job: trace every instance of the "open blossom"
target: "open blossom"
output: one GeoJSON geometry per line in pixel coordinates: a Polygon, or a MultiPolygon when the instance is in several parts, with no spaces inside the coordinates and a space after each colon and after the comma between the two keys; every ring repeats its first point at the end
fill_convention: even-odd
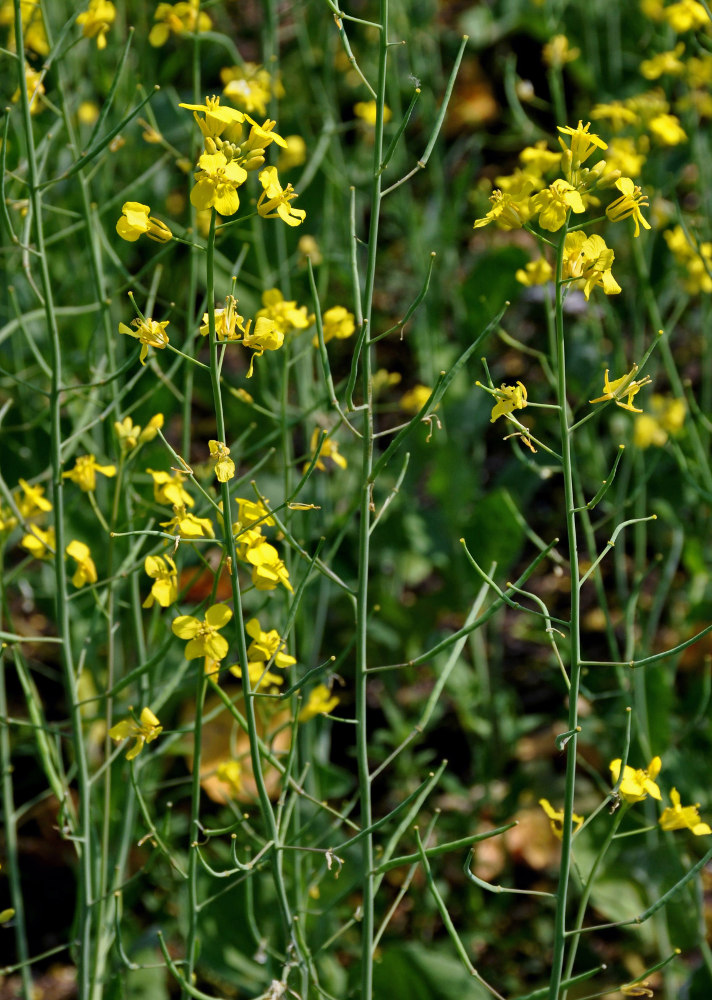
{"type": "Polygon", "coordinates": [[[500,228],[506,231],[520,229],[529,219],[531,215],[530,194],[533,187],[528,190],[515,193],[507,192],[497,189],[492,192],[489,199],[492,206],[485,216],[474,221],[474,228],[481,228],[493,222],[500,228]]]}
{"type": "Polygon", "coordinates": [[[532,197],[532,210],[539,213],[539,223],[541,227],[554,233],[564,225],[569,209],[575,213],[581,213],[585,211],[585,206],[580,193],[570,184],[566,180],[559,178],[546,188],[532,197]]]}
{"type": "MultiPolygon", "coordinates": [[[[657,800],[661,800],[661,792],[655,780],[660,772],[662,764],[660,756],[656,756],[650,762],[647,769],[635,769],[627,765],[623,770],[623,774],[618,789],[620,796],[626,801],[632,803],[642,801],[650,795],[657,800]]],[[[621,776],[622,759],[614,759],[609,766],[615,784],[621,776]]]]}
{"type": "Polygon", "coordinates": [[[86,583],[96,583],[98,578],[96,567],[92,559],[89,547],[84,543],[74,539],[66,548],[66,554],[73,558],[77,564],[76,570],[72,578],[72,582],[75,587],[79,588],[83,587],[86,583]]]}
{"type": "Polygon", "coordinates": [[[157,322],[150,318],[142,319],[138,317],[131,321],[131,327],[119,322],[119,332],[139,340],[142,346],[139,357],[141,364],[145,364],[145,360],[149,347],[164,349],[169,342],[169,338],[165,331],[170,321],[157,322]]]}
{"type": "Polygon", "coordinates": [[[700,820],[699,813],[699,804],[682,807],[679,793],[674,787],[670,793],[672,805],[664,810],[659,819],[659,823],[662,829],[669,831],[688,828],[697,836],[711,834],[712,830],[708,824],[700,820]]]}
{"type": "Polygon", "coordinates": [[[301,722],[305,722],[310,720],[320,714],[328,714],[338,705],[340,700],[337,696],[333,695],[326,685],[321,684],[313,688],[309,695],[306,703],[299,713],[297,718],[301,722]]]}
{"type": "MultiPolygon", "coordinates": [[[[42,110],[43,104],[40,98],[45,94],[45,88],[43,82],[43,73],[34,69],[29,63],[25,62],[25,74],[26,86],[31,114],[37,114],[42,110]]],[[[13,94],[11,99],[13,103],[17,103],[20,99],[22,90],[18,87],[13,94]]]]}
{"type": "Polygon", "coordinates": [[[68,478],[80,487],[83,492],[93,492],[96,488],[96,472],[110,478],[116,476],[116,469],[114,465],[100,465],[96,460],[94,454],[77,457],[74,468],[63,473],[63,478],[68,478]]]}
{"type": "Polygon", "coordinates": [[[30,532],[22,538],[20,544],[24,548],[35,558],[40,559],[50,559],[52,556],[56,547],[55,532],[54,527],[49,527],[46,531],[36,525],[30,525],[30,532]]]}
{"type": "Polygon", "coordinates": [[[576,128],[558,126],[558,131],[564,136],[568,136],[570,140],[570,146],[566,146],[565,140],[559,137],[559,143],[564,153],[570,155],[572,169],[576,170],[598,149],[603,150],[607,149],[607,144],[597,135],[589,132],[590,122],[585,125],[580,120],[576,128]]]}
{"type": "Polygon", "coordinates": [[[594,287],[600,286],[607,295],[620,293],[621,289],[612,274],[611,268],[614,258],[614,253],[600,236],[594,235],[588,237],[580,230],[567,234],[565,239],[563,275],[567,278],[580,278],[584,285],[584,294],[587,301],[594,287]]]}
{"type": "Polygon", "coordinates": [[[52,510],[52,504],[44,495],[44,487],[40,485],[31,485],[25,480],[20,478],[18,482],[24,494],[17,499],[17,506],[23,518],[28,519],[40,513],[45,513],[52,510]]]}
{"type": "Polygon", "coordinates": [[[108,0],[90,0],[87,11],[79,14],[76,19],[76,23],[82,26],[84,37],[96,38],[98,50],[103,50],[106,46],[106,34],[116,18],[116,10],[113,3],[108,0]]]}
{"type": "Polygon", "coordinates": [[[238,110],[225,105],[221,105],[219,96],[206,97],[204,105],[198,105],[182,103],[178,106],[193,111],[195,120],[205,138],[217,139],[227,129],[231,126],[242,123],[246,120],[251,121],[248,117],[238,110]],[[200,117],[201,111],[204,117],[200,117]]]}
{"type": "MultiPolygon", "coordinates": [[[[245,326],[244,317],[238,314],[236,309],[237,299],[231,295],[227,294],[225,308],[218,308],[214,309],[215,327],[215,336],[218,341],[238,341],[244,332],[245,326]]],[[[209,314],[204,312],[202,324],[199,329],[201,335],[205,336],[209,335],[209,314]]]]}
{"type": "Polygon", "coordinates": [[[544,256],[543,256],[527,263],[524,268],[518,269],[515,273],[516,280],[527,287],[531,287],[545,284],[553,279],[554,275],[554,270],[544,256]]]}
{"type": "Polygon", "coordinates": [[[178,36],[190,32],[202,32],[211,30],[212,22],[207,13],[199,10],[200,5],[199,0],[186,0],[174,4],[166,3],[159,3],[154,14],[155,23],[149,35],[149,44],[154,47],[159,47],[165,44],[172,33],[178,36]]]}
{"type": "Polygon", "coordinates": [[[604,375],[604,386],[603,395],[588,401],[592,404],[612,400],[620,407],[635,413],[642,413],[642,410],[632,405],[632,400],[641,388],[651,382],[650,377],[646,376],[642,380],[634,381],[633,377],[639,369],[635,364],[629,373],[611,382],[608,377],[608,368],[604,375]],[[622,401],[625,396],[626,402],[622,401]]]}
{"type": "Polygon", "coordinates": [[[640,208],[648,206],[648,199],[639,186],[635,185],[632,179],[628,177],[621,177],[615,182],[617,188],[622,192],[621,196],[606,208],[606,215],[613,222],[632,217],[634,224],[634,237],[638,237],[640,233],[640,225],[649,230],[651,226],[643,216],[640,208]]]}
{"type": "Polygon", "coordinates": [[[264,189],[258,200],[257,209],[260,216],[264,218],[281,218],[284,222],[293,227],[300,225],[304,220],[307,213],[303,210],[294,208],[290,203],[297,195],[290,182],[286,188],[282,188],[275,166],[263,168],[259,175],[259,179],[264,189]]]}
{"type": "Polygon", "coordinates": [[[155,502],[175,506],[194,506],[194,500],[182,485],[185,479],[185,474],[177,469],[171,472],[146,469],[147,473],[152,476],[154,498],[155,502]]]}
{"type": "Polygon", "coordinates": [[[210,457],[215,461],[215,471],[218,481],[222,483],[227,482],[235,476],[235,463],[230,457],[230,450],[224,443],[214,440],[209,440],[210,457]]]}
{"type": "Polygon", "coordinates": [[[189,540],[199,538],[214,538],[214,529],[211,521],[207,518],[202,518],[187,512],[185,506],[176,504],[173,508],[174,516],[170,521],[160,523],[162,527],[184,539],[189,540]]]}
{"type": "Polygon", "coordinates": [[[247,179],[247,172],[234,160],[229,160],[221,150],[217,150],[213,153],[203,153],[198,160],[199,171],[195,175],[197,182],[191,191],[190,201],[197,209],[202,210],[213,207],[222,215],[227,216],[235,214],[239,207],[239,197],[236,189],[247,179]]]}
{"type": "Polygon", "coordinates": [[[494,422],[500,417],[513,412],[516,409],[523,409],[527,404],[527,393],[526,386],[519,380],[515,386],[501,385],[500,389],[493,390],[497,400],[492,410],[490,422],[494,422]]]}
{"type": "Polygon", "coordinates": [[[133,242],[137,241],[141,235],[145,234],[151,239],[158,242],[166,242],[172,239],[172,233],[168,226],[162,222],[150,216],[150,207],[138,202],[125,202],[122,207],[122,215],[116,223],[116,230],[119,236],[126,241],[133,242]]]}
{"type": "MultiPolygon", "coordinates": [[[[327,471],[323,459],[330,459],[336,465],[343,470],[347,467],[347,459],[339,453],[338,447],[338,443],[330,437],[326,436],[322,440],[318,458],[315,464],[315,468],[321,471],[327,471]]],[[[317,427],[313,432],[310,444],[310,453],[313,455],[318,447],[321,434],[321,430],[317,427]]]]}
{"type": "Polygon", "coordinates": [[[294,329],[301,330],[307,328],[313,320],[313,316],[308,316],[306,306],[298,307],[296,301],[285,300],[281,292],[276,288],[263,291],[262,298],[263,308],[257,311],[256,316],[257,320],[264,317],[270,319],[285,335],[294,329]]]}
{"type": "Polygon", "coordinates": [[[263,117],[266,113],[267,105],[271,98],[273,89],[279,96],[283,96],[283,89],[277,81],[274,85],[269,71],[263,66],[250,62],[245,62],[242,66],[235,65],[220,69],[220,77],[224,87],[223,94],[233,102],[243,108],[248,113],[255,112],[263,117]]]}
{"type": "Polygon", "coordinates": [[[649,412],[643,413],[636,417],[634,427],[634,442],[637,447],[646,448],[653,446],[661,447],[665,445],[670,435],[674,436],[680,433],[683,427],[687,408],[685,400],[681,398],[666,397],[659,394],[653,394],[650,400],[649,412]]]}
{"type": "MultiPolygon", "coordinates": [[[[353,335],[355,328],[355,316],[343,306],[335,306],[325,311],[322,318],[324,342],[327,343],[333,339],[345,339],[353,335]]],[[[314,346],[318,346],[318,337],[315,336],[313,341],[314,346]]]]}
{"type": "Polygon", "coordinates": [[[251,378],[255,359],[263,354],[265,350],[277,350],[284,344],[284,334],[273,321],[265,317],[260,317],[255,322],[254,327],[247,326],[243,339],[244,346],[250,348],[254,351],[246,377],[251,378]]]}
{"type": "Polygon", "coordinates": [[[146,743],[150,743],[158,737],[162,730],[159,720],[149,707],[144,707],[141,712],[138,722],[132,718],[120,721],[109,730],[109,737],[118,742],[131,738],[134,739],[134,743],[125,756],[127,760],[132,760],[140,753],[146,743]]]}
{"type": "Polygon", "coordinates": [[[217,604],[207,609],[204,622],[192,616],[180,616],[173,620],[171,628],[174,634],[180,638],[189,640],[184,653],[187,659],[206,657],[217,661],[222,660],[229,650],[228,641],[218,633],[232,618],[232,611],[227,605],[217,604]]]}
{"type": "MultiPolygon", "coordinates": [[[[557,838],[561,840],[563,833],[564,810],[555,810],[546,798],[541,798],[539,803],[549,819],[552,831],[557,838]]],[[[572,812],[572,821],[575,833],[583,825],[584,818],[572,812]]]]}
{"type": "Polygon", "coordinates": [[[143,603],[142,607],[149,608],[156,602],[162,607],[167,607],[178,599],[178,587],[177,568],[173,559],[168,556],[147,556],[144,565],[145,572],[154,581],[149,595],[143,603]]]}

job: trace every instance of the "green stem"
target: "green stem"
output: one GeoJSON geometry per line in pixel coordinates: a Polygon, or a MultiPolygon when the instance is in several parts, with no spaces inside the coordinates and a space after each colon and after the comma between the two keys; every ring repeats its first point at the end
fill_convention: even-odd
{"type": "Polygon", "coordinates": [[[567,897],[571,862],[573,830],[572,819],[574,803],[577,745],[578,707],[580,676],[580,632],[579,611],[580,593],[572,447],[566,389],[566,367],[563,310],[562,280],[564,245],[568,223],[568,216],[557,247],[555,317],[556,335],[557,401],[559,408],[562,468],[564,484],[565,507],[570,573],[570,618],[569,697],[568,730],[574,733],[564,749],[567,755],[561,856],[557,894],[551,976],[549,986],[549,1000],[559,1000],[565,947],[567,897]]]}

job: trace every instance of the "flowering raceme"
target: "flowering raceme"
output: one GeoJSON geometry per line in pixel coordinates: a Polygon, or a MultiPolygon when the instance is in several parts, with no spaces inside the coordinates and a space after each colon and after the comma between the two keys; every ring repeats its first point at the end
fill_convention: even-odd
{"type": "Polygon", "coordinates": [[[621,289],[612,274],[611,269],[614,258],[614,253],[600,236],[594,235],[588,237],[579,229],[565,236],[563,273],[566,278],[578,278],[584,283],[584,297],[588,300],[594,287],[600,286],[606,295],[619,294],[621,289]]]}

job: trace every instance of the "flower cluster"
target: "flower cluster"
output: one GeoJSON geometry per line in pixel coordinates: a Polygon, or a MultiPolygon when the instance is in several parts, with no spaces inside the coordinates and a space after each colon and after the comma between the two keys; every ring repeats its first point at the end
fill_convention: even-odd
{"type": "MultiPolygon", "coordinates": [[[[662,768],[661,757],[655,756],[646,769],[635,769],[627,765],[621,770],[622,761],[618,759],[611,761],[609,767],[618,795],[627,803],[634,804],[644,800],[649,796],[661,802],[662,794],[656,780],[662,768]]],[[[683,807],[677,790],[672,788],[670,794],[672,805],[664,809],[658,821],[663,830],[690,829],[696,836],[712,833],[712,828],[706,823],[700,820],[698,811],[699,804],[683,807]]]]}
{"type": "Polygon", "coordinates": [[[268,105],[273,96],[280,98],[284,96],[284,89],[278,79],[274,79],[265,67],[251,62],[246,62],[239,66],[235,65],[220,69],[220,77],[224,86],[222,95],[247,113],[255,113],[263,117],[266,115],[268,105]]]}
{"type": "Polygon", "coordinates": [[[213,96],[205,98],[205,105],[181,104],[180,106],[193,112],[204,139],[204,148],[198,160],[195,186],[191,189],[190,202],[199,210],[214,209],[223,216],[233,215],[238,211],[240,202],[238,190],[246,181],[249,173],[259,170],[259,179],[263,189],[257,204],[258,213],[265,218],[279,217],[290,226],[297,226],[304,220],[306,213],[290,205],[296,195],[290,183],[284,189],[279,180],[276,167],[264,167],[266,149],[273,143],[283,148],[287,146],[286,140],[275,131],[276,121],[267,119],[260,125],[246,114],[234,108],[220,104],[220,97],[213,96]],[[250,127],[245,135],[245,126],[250,127]]]}
{"type": "Polygon", "coordinates": [[[189,33],[197,33],[209,31],[212,26],[212,22],[208,14],[200,10],[200,0],[185,0],[174,4],[166,3],[159,3],[154,14],[155,23],[149,34],[149,44],[155,47],[163,46],[168,40],[171,34],[179,36],[189,33]]]}

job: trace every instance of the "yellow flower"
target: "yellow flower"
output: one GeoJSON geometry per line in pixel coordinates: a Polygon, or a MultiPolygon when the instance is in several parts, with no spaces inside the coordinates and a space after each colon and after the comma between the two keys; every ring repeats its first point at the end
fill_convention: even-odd
{"type": "Polygon", "coordinates": [[[118,438],[121,450],[125,452],[133,449],[137,446],[140,433],[141,433],[141,426],[133,424],[131,416],[126,416],[123,420],[114,422],[114,428],[118,438]]]}
{"type": "Polygon", "coordinates": [[[609,370],[607,368],[604,375],[604,387],[602,396],[588,402],[592,404],[610,400],[615,401],[616,405],[635,413],[642,413],[642,410],[632,405],[632,399],[643,386],[651,382],[649,375],[638,381],[633,381],[633,376],[638,372],[638,366],[634,365],[629,373],[611,382],[608,377],[609,370]],[[622,397],[626,397],[626,401],[622,402],[622,397]]]}
{"type": "Polygon", "coordinates": [[[181,537],[188,540],[202,537],[209,538],[214,538],[214,530],[211,521],[207,518],[202,518],[187,512],[184,505],[173,505],[174,516],[169,522],[160,522],[161,526],[181,537]]]}
{"type": "MultiPolygon", "coordinates": [[[[345,339],[353,335],[355,328],[355,316],[344,307],[340,306],[334,306],[326,311],[322,318],[324,341],[326,343],[333,339],[345,339]]],[[[313,337],[313,345],[318,346],[318,337],[313,337]]]]}
{"type": "MultiPolygon", "coordinates": [[[[377,114],[377,105],[375,99],[367,102],[357,102],[353,109],[355,116],[363,121],[368,125],[375,126],[377,114]]],[[[384,105],[383,112],[383,119],[384,123],[390,121],[392,114],[389,108],[384,105]]]]}
{"type": "Polygon", "coordinates": [[[146,427],[141,432],[139,436],[138,443],[141,444],[147,443],[155,439],[159,429],[163,427],[164,423],[164,418],[162,413],[158,413],[151,417],[146,427]]]}
{"type": "Polygon", "coordinates": [[[638,150],[634,140],[630,138],[618,137],[611,140],[606,159],[606,175],[610,174],[617,170],[622,175],[631,177],[639,176],[646,161],[646,155],[638,150]]]}
{"type": "Polygon", "coordinates": [[[150,207],[139,202],[125,202],[122,207],[122,215],[116,223],[116,230],[119,236],[126,241],[133,242],[137,241],[141,235],[145,234],[151,239],[158,242],[165,242],[172,239],[172,232],[163,222],[149,216],[150,207]]]}
{"type": "MultiPolygon", "coordinates": [[[[50,51],[43,21],[41,8],[37,0],[20,0],[20,10],[23,29],[23,38],[25,50],[30,50],[43,57],[47,55],[50,51]]],[[[16,51],[16,42],[14,28],[15,17],[13,0],[3,0],[0,10],[0,26],[10,26],[10,37],[8,46],[11,51],[16,51]]]]}
{"type": "MultiPolygon", "coordinates": [[[[215,334],[218,341],[238,341],[245,330],[244,317],[238,314],[236,309],[237,299],[231,295],[227,295],[225,308],[216,308],[214,312],[215,318],[215,334]]],[[[203,316],[203,325],[199,327],[201,335],[205,336],[209,335],[209,316],[206,312],[203,316]]]]}
{"type": "MultiPolygon", "coordinates": [[[[324,463],[323,459],[330,458],[336,465],[342,469],[347,468],[347,460],[339,452],[338,447],[338,443],[328,436],[323,439],[318,459],[315,464],[315,468],[322,471],[326,471],[326,467],[324,463]]],[[[321,433],[320,428],[316,427],[313,432],[310,444],[310,451],[312,454],[316,451],[321,433]]],[[[308,462],[304,468],[308,467],[308,462]]]]}
{"type": "Polygon", "coordinates": [[[260,216],[264,218],[281,218],[284,222],[293,227],[300,225],[306,217],[306,211],[292,207],[290,203],[297,195],[290,182],[284,190],[279,180],[276,167],[271,166],[263,169],[258,176],[264,190],[257,201],[257,209],[260,216]]]}
{"type": "Polygon", "coordinates": [[[8,533],[15,529],[18,523],[17,519],[9,508],[2,505],[0,505],[0,535],[8,533]]]}
{"type": "Polygon", "coordinates": [[[113,3],[108,0],[89,0],[88,10],[78,15],[76,23],[82,26],[84,37],[92,38],[96,37],[98,50],[103,50],[106,46],[106,34],[116,18],[116,11],[113,3]]]}
{"type": "Polygon", "coordinates": [[[225,604],[216,604],[206,610],[205,622],[191,616],[180,616],[173,620],[171,628],[174,634],[180,638],[189,640],[185,650],[185,656],[187,660],[203,657],[208,657],[215,660],[222,660],[227,653],[229,648],[227,640],[217,633],[232,619],[232,610],[225,604]]]}
{"type": "Polygon", "coordinates": [[[653,137],[661,144],[665,146],[675,146],[687,141],[687,135],[676,116],[668,114],[661,114],[651,119],[647,125],[653,137]]]}
{"type": "Polygon", "coordinates": [[[672,805],[664,810],[659,819],[659,823],[662,829],[668,831],[687,828],[691,830],[696,836],[710,834],[712,830],[708,824],[699,819],[699,803],[685,807],[681,806],[680,796],[676,789],[672,788],[670,794],[672,805]]]}
{"type": "Polygon", "coordinates": [[[254,529],[254,537],[246,538],[244,533],[241,537],[241,545],[237,555],[252,566],[251,578],[254,586],[260,591],[273,590],[281,583],[289,592],[293,591],[288,572],[284,563],[279,557],[277,549],[263,538],[258,529],[254,529]]]}
{"type": "MultiPolygon", "coordinates": [[[[552,831],[557,838],[561,840],[563,833],[564,810],[557,811],[551,805],[547,799],[543,798],[538,801],[549,819],[552,831]]],[[[581,828],[584,818],[572,812],[572,822],[574,826],[574,832],[581,828]]]]}
{"type": "MultiPolygon", "coordinates": [[[[633,803],[644,800],[649,794],[657,800],[661,799],[660,789],[654,781],[660,772],[662,764],[660,756],[656,756],[650,762],[647,769],[634,769],[626,764],[618,790],[620,796],[628,802],[633,803]]],[[[614,759],[609,766],[614,783],[618,782],[621,771],[622,759],[614,759]]]]}
{"type": "Polygon", "coordinates": [[[516,386],[501,385],[500,389],[495,389],[494,394],[498,400],[492,409],[490,422],[494,422],[500,417],[513,412],[516,409],[523,409],[527,404],[527,390],[522,382],[518,381],[516,386]]]}
{"type": "Polygon", "coordinates": [[[244,346],[250,348],[254,351],[246,377],[250,378],[253,373],[254,362],[257,357],[261,357],[265,350],[278,350],[284,343],[284,334],[272,320],[265,317],[260,317],[256,321],[252,330],[248,324],[243,339],[244,346]]]}
{"type": "Polygon", "coordinates": [[[98,119],[100,112],[99,106],[93,101],[84,101],[79,104],[77,111],[77,119],[82,125],[93,126],[98,119]]]}
{"type": "Polygon", "coordinates": [[[571,144],[569,148],[560,136],[558,141],[565,154],[570,154],[572,169],[577,170],[597,149],[606,150],[608,145],[597,135],[589,132],[590,122],[585,125],[580,120],[576,128],[557,126],[559,132],[570,137],[571,144]]]}
{"type": "MultiPolygon", "coordinates": [[[[43,73],[35,70],[26,61],[25,66],[25,77],[30,109],[30,114],[38,114],[42,109],[42,105],[41,96],[45,94],[45,88],[42,81],[43,73]]],[[[17,103],[20,99],[21,91],[18,86],[11,98],[13,103],[17,103]]]]}
{"type": "Polygon", "coordinates": [[[602,103],[595,105],[591,111],[591,117],[595,120],[604,120],[608,122],[615,131],[619,130],[627,125],[633,125],[637,123],[638,117],[635,111],[625,105],[621,101],[615,100],[607,103],[602,103]]]}
{"type": "Polygon", "coordinates": [[[712,243],[708,242],[698,243],[696,248],[691,243],[681,225],[677,225],[671,230],[665,230],[664,237],[669,249],[674,256],[678,264],[685,268],[686,274],[683,280],[683,289],[693,295],[701,292],[708,293],[712,292],[712,278],[709,273],[712,269],[712,243]]]}
{"type": "Polygon", "coordinates": [[[626,984],[620,986],[620,991],[625,997],[648,998],[654,997],[654,993],[653,990],[648,988],[648,981],[626,984]]]}
{"type": "Polygon", "coordinates": [[[417,384],[401,396],[399,406],[408,413],[415,415],[424,407],[432,393],[432,388],[422,384],[417,384]]]}
{"type": "Polygon", "coordinates": [[[561,67],[567,63],[573,61],[579,57],[580,53],[580,49],[570,47],[567,37],[562,34],[558,34],[550,38],[552,39],[543,46],[542,55],[545,64],[551,67],[561,67]]]}
{"type": "Polygon", "coordinates": [[[277,163],[277,167],[278,171],[286,171],[302,165],[306,161],[307,153],[307,146],[305,141],[300,135],[291,135],[286,137],[286,147],[279,155],[277,163]]]}
{"type": "Polygon", "coordinates": [[[109,730],[109,737],[118,742],[131,738],[135,741],[133,745],[126,754],[126,760],[132,760],[141,752],[145,744],[154,741],[162,731],[162,726],[157,718],[150,708],[146,707],[141,710],[139,722],[132,718],[120,721],[109,730]]]}
{"type": "Polygon", "coordinates": [[[44,495],[44,487],[40,485],[32,486],[23,479],[19,478],[19,485],[23,492],[23,496],[17,499],[18,508],[23,518],[28,519],[39,513],[52,511],[52,504],[44,495]]]}
{"type": "Polygon", "coordinates": [[[171,473],[164,471],[157,471],[146,468],[146,472],[153,478],[154,500],[159,503],[175,506],[194,506],[194,500],[182,485],[185,479],[185,473],[175,470],[171,473]]]}
{"type": "Polygon", "coordinates": [[[15,909],[11,908],[6,908],[0,912],[0,925],[7,924],[15,915],[15,909]]]}
{"type": "Polygon", "coordinates": [[[150,593],[141,607],[150,608],[156,601],[162,607],[167,607],[178,599],[178,591],[177,568],[173,559],[168,556],[147,556],[144,565],[146,574],[155,581],[152,585],[150,593]]]}
{"type": "Polygon", "coordinates": [[[272,526],[276,523],[264,503],[243,498],[236,498],[235,501],[238,506],[238,531],[247,528],[259,522],[261,525],[272,526]]]}
{"type": "Polygon", "coordinates": [[[607,295],[620,293],[621,289],[612,274],[611,269],[614,258],[614,253],[600,236],[594,235],[587,237],[579,230],[568,234],[565,239],[563,272],[566,278],[572,277],[583,280],[585,297],[587,301],[594,287],[600,286],[607,295]]]}
{"type": "Polygon", "coordinates": [[[680,0],[680,2],[674,3],[666,7],[663,12],[663,17],[677,33],[681,33],[692,30],[698,30],[710,24],[704,7],[696,0],[680,0]]]}
{"type": "Polygon", "coordinates": [[[650,225],[641,213],[641,207],[648,207],[648,199],[639,186],[635,185],[632,179],[628,177],[620,177],[615,183],[617,188],[622,192],[621,196],[606,208],[606,215],[613,222],[632,217],[634,224],[634,237],[638,237],[640,233],[639,222],[646,229],[651,229],[650,225]]]}
{"type": "Polygon", "coordinates": [[[219,482],[223,483],[227,482],[235,476],[235,463],[229,456],[231,451],[224,443],[213,440],[209,440],[209,447],[211,458],[215,460],[215,470],[216,476],[219,482]]]}
{"type": "Polygon", "coordinates": [[[640,63],[640,72],[647,80],[654,80],[665,74],[680,76],[685,72],[685,64],[680,58],[685,49],[685,44],[681,42],[676,45],[674,50],[660,53],[640,63]]]}
{"type": "Polygon", "coordinates": [[[530,193],[534,186],[527,190],[522,190],[516,195],[510,192],[504,192],[499,189],[494,190],[489,199],[492,206],[485,216],[475,220],[473,228],[481,228],[492,222],[496,222],[497,226],[506,231],[522,228],[531,216],[530,193]]]}
{"type": "Polygon", "coordinates": [[[249,664],[251,668],[253,663],[266,662],[273,660],[274,665],[282,670],[296,664],[296,658],[282,651],[284,642],[276,630],[263,631],[258,618],[254,618],[246,623],[245,630],[252,640],[247,651],[249,664]]]}
{"type": "MultiPolygon", "coordinates": [[[[284,678],[267,669],[265,661],[248,662],[248,673],[252,690],[258,690],[261,688],[270,688],[274,689],[284,684],[284,678]]],[[[242,671],[239,665],[236,664],[229,668],[230,672],[240,680],[242,677],[242,671]]]]}
{"type": "Polygon", "coordinates": [[[94,454],[77,457],[74,468],[63,473],[63,478],[68,478],[80,487],[83,492],[93,492],[96,488],[96,472],[110,478],[116,476],[116,469],[114,465],[103,466],[97,463],[94,454]]]}
{"type": "Polygon", "coordinates": [[[179,104],[180,107],[193,111],[195,120],[205,138],[215,139],[231,126],[243,123],[247,118],[242,112],[228,106],[220,106],[220,97],[206,97],[204,106],[184,103],[179,104]],[[203,119],[199,115],[200,111],[204,115],[203,119]]]}
{"type": "Polygon", "coordinates": [[[210,30],[213,23],[207,14],[199,10],[200,0],[188,0],[188,2],[179,2],[174,4],[164,3],[159,3],[154,14],[154,19],[157,23],[153,27],[149,35],[149,44],[156,48],[164,45],[172,33],[178,36],[190,32],[202,32],[210,30]]]}
{"type": "Polygon", "coordinates": [[[241,777],[241,766],[239,761],[235,759],[232,759],[222,762],[217,766],[215,774],[220,781],[228,786],[228,792],[230,796],[234,798],[239,796],[243,789],[241,777]]]}
{"type": "Polygon", "coordinates": [[[135,330],[123,323],[119,323],[119,332],[139,340],[142,346],[139,357],[141,364],[145,364],[145,360],[150,346],[159,349],[164,349],[169,342],[169,338],[165,331],[169,321],[156,322],[151,318],[142,319],[137,317],[131,323],[135,330]]]}
{"type": "Polygon", "coordinates": [[[310,693],[307,702],[298,714],[298,721],[303,722],[308,721],[320,714],[329,714],[339,703],[340,699],[336,696],[332,695],[328,687],[323,684],[319,684],[310,693]]]}
{"type": "Polygon", "coordinates": [[[247,180],[247,173],[235,160],[229,160],[220,149],[213,153],[204,153],[199,157],[198,164],[199,170],[195,175],[197,182],[191,191],[190,201],[197,209],[202,210],[213,207],[223,216],[234,215],[239,209],[239,198],[236,188],[247,180]]]}
{"type": "MultiPolygon", "coordinates": [[[[266,109],[272,95],[272,79],[270,73],[263,66],[250,62],[246,62],[242,66],[234,65],[230,67],[225,67],[220,70],[220,77],[224,85],[223,95],[248,112],[255,112],[263,117],[266,113],[266,109]]],[[[277,85],[276,90],[281,89],[277,85]]]]}
{"type": "Polygon", "coordinates": [[[285,335],[295,329],[305,329],[312,323],[313,317],[308,316],[306,306],[297,307],[296,301],[286,301],[279,289],[273,288],[262,293],[263,308],[256,313],[257,320],[264,317],[272,320],[275,324],[285,335]]]}
{"type": "Polygon", "coordinates": [[[650,412],[641,414],[636,417],[634,425],[634,444],[641,448],[647,448],[653,445],[659,447],[664,446],[670,434],[674,436],[680,432],[683,426],[686,412],[686,404],[684,399],[668,398],[658,394],[653,394],[650,401],[650,412]]]}
{"type": "Polygon", "coordinates": [[[546,188],[532,197],[532,210],[539,213],[539,223],[541,227],[554,233],[564,225],[569,210],[579,214],[585,211],[585,206],[579,192],[570,184],[565,179],[559,178],[546,188]]]}
{"type": "Polygon", "coordinates": [[[518,269],[515,273],[516,280],[522,284],[528,287],[536,286],[545,284],[553,279],[553,269],[547,260],[542,256],[526,264],[524,269],[518,269]]]}
{"type": "Polygon", "coordinates": [[[46,531],[35,525],[30,525],[30,532],[23,537],[20,543],[34,558],[41,559],[50,559],[54,553],[56,545],[55,535],[55,531],[53,527],[49,527],[46,531]]]}
{"type": "Polygon", "coordinates": [[[558,167],[561,161],[561,153],[552,151],[548,149],[546,140],[540,140],[533,146],[526,147],[519,153],[519,159],[528,171],[540,176],[558,167]]]}
{"type": "Polygon", "coordinates": [[[91,556],[89,547],[84,543],[77,540],[72,540],[65,550],[67,555],[71,556],[77,563],[77,568],[71,581],[75,587],[80,588],[86,583],[96,583],[98,578],[96,568],[91,556]]]}

